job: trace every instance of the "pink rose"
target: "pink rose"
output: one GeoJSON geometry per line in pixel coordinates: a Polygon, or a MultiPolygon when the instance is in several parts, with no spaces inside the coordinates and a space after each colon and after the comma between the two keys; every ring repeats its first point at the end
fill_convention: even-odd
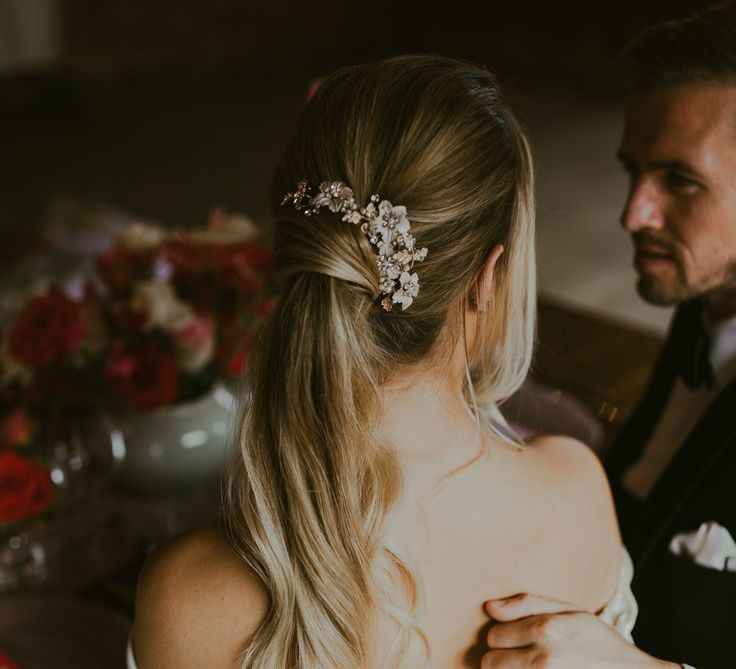
{"type": "Polygon", "coordinates": [[[177,358],[182,368],[190,372],[197,372],[206,366],[212,359],[215,347],[215,326],[213,320],[207,316],[197,316],[178,331],[175,335],[177,346],[177,358]]]}

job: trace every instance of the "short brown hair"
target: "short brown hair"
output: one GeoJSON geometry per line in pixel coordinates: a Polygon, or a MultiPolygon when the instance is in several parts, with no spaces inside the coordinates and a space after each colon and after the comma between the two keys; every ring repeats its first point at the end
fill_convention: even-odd
{"type": "Polygon", "coordinates": [[[634,36],[622,51],[619,60],[627,85],[634,90],[649,90],[693,82],[708,82],[736,84],[736,2],[731,1],[721,3],[683,19],[667,21],[649,28],[634,36]]]}

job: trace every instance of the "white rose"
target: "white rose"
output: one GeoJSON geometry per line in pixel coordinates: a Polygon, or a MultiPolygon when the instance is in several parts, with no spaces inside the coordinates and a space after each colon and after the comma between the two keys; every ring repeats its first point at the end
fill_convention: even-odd
{"type": "Polygon", "coordinates": [[[195,318],[195,312],[189,305],[178,298],[171,284],[165,280],[160,282],[141,282],[136,285],[131,303],[134,308],[139,309],[148,315],[147,326],[150,330],[157,327],[167,332],[172,333],[178,332],[195,318]]]}
{"type": "Polygon", "coordinates": [[[166,236],[165,232],[159,227],[149,223],[141,221],[136,221],[126,226],[121,234],[118,238],[118,243],[120,247],[135,251],[144,251],[158,247],[164,240],[166,236]]]}
{"type": "Polygon", "coordinates": [[[241,242],[256,238],[259,230],[252,220],[241,214],[229,213],[221,209],[215,209],[211,214],[206,228],[189,231],[185,232],[187,238],[196,242],[205,243],[220,243],[224,244],[241,242]]]}

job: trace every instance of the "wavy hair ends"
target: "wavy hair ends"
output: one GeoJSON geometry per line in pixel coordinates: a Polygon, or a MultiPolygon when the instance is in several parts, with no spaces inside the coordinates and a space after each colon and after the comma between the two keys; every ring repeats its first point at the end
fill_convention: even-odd
{"type": "Polygon", "coordinates": [[[380,653],[382,667],[418,667],[428,658],[429,646],[421,630],[422,586],[392,522],[403,491],[401,467],[395,450],[377,438],[383,384],[418,367],[444,366],[463,331],[463,309],[473,297],[484,263],[498,242],[506,248],[497,266],[492,310],[481,320],[479,342],[470,358],[466,400],[472,408],[474,393],[494,407],[520,386],[529,367],[533,347],[535,299],[532,159],[518,123],[505,105],[493,76],[484,68],[441,57],[411,54],[344,69],[325,79],[307,107],[273,182],[274,248],[281,295],[275,309],[256,335],[244,378],[252,393],[240,419],[239,444],[225,485],[224,516],[232,545],[245,564],[262,580],[271,598],[270,612],[244,652],[243,669],[344,669],[374,666],[380,653]],[[384,311],[376,300],[378,275],[375,255],[363,235],[327,210],[308,218],[279,202],[302,178],[315,188],[322,181],[342,180],[352,187],[357,201],[364,205],[373,193],[406,207],[418,245],[430,250],[418,269],[422,289],[408,310],[384,311]],[[375,637],[378,623],[388,619],[395,643],[375,637]]]}

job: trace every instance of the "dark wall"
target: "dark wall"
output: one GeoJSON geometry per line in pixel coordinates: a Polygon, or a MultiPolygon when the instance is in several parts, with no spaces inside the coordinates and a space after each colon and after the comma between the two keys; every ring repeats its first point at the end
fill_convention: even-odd
{"type": "Polygon", "coordinates": [[[311,0],[307,3],[282,0],[144,0],[123,3],[117,0],[61,0],[65,62],[68,69],[76,74],[134,74],[173,69],[201,72],[228,68],[273,74],[285,71],[325,70],[345,62],[411,50],[429,50],[484,60],[515,76],[561,80],[600,79],[611,76],[616,52],[632,32],[663,19],[683,15],[714,4],[707,0],[623,0],[619,2],[469,1],[430,0],[350,2],[335,0],[311,0]]]}
{"type": "Polygon", "coordinates": [[[620,92],[614,63],[616,52],[632,32],[664,18],[679,16],[712,3],[692,0],[628,0],[617,3],[507,1],[373,0],[369,2],[256,0],[59,0],[62,39],[62,65],[60,71],[30,80],[0,80],[0,259],[13,257],[19,247],[36,237],[50,203],[67,196],[111,204],[173,224],[198,225],[213,204],[224,204],[262,217],[266,212],[266,196],[275,162],[300,113],[309,79],[344,64],[409,51],[431,51],[485,62],[498,73],[507,90],[522,89],[517,109],[523,115],[528,105],[523,91],[543,86],[561,101],[572,87],[582,104],[601,94],[617,105],[620,92]]]}

